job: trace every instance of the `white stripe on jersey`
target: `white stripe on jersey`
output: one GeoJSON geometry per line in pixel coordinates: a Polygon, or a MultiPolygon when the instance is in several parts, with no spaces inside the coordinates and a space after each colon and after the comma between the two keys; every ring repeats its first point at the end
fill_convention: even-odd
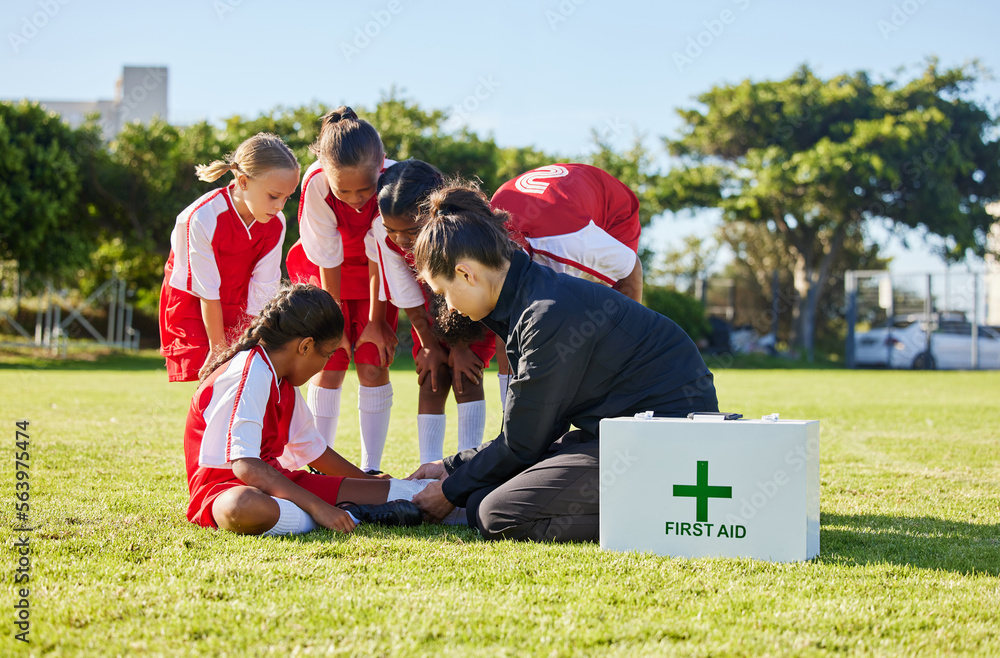
{"type": "Polygon", "coordinates": [[[265,305],[277,294],[281,281],[281,273],[282,253],[286,229],[286,219],[280,210],[272,221],[280,221],[282,227],[279,239],[272,249],[255,264],[248,287],[248,293],[246,313],[251,316],[257,316],[265,305]]]}
{"type": "Polygon", "coordinates": [[[264,418],[271,392],[271,385],[277,381],[265,353],[248,350],[240,352],[229,361],[224,372],[220,373],[214,381],[212,398],[203,415],[206,425],[200,448],[199,465],[207,467],[232,468],[232,460],[240,458],[259,458],[264,418]]]}
{"type": "Polygon", "coordinates": [[[332,268],[340,266],[344,260],[343,241],[337,228],[338,224],[337,214],[325,200],[332,190],[318,160],[307,169],[303,177],[299,217],[300,240],[304,251],[309,260],[321,268],[332,268]]]}
{"type": "Polygon", "coordinates": [[[374,245],[377,250],[377,261],[381,275],[380,296],[380,301],[390,301],[398,308],[404,309],[413,308],[424,305],[424,298],[423,293],[414,273],[404,257],[387,246],[385,241],[389,239],[384,226],[381,221],[375,220],[371,231],[374,245]],[[388,296],[384,289],[388,286],[388,296]]]}
{"type": "Polygon", "coordinates": [[[219,291],[221,280],[212,245],[219,215],[229,210],[225,189],[221,188],[206,193],[178,215],[171,236],[171,245],[174,255],[174,267],[169,283],[171,287],[191,293],[203,299],[216,300],[220,299],[219,291]]]}
{"type": "Polygon", "coordinates": [[[584,278],[593,279],[587,270],[591,270],[614,282],[624,279],[634,269],[637,258],[636,253],[599,227],[591,220],[587,226],[573,233],[535,238],[525,238],[533,251],[551,254],[560,260],[556,260],[537,253],[532,255],[532,259],[547,266],[556,271],[584,278]]]}
{"type": "Polygon", "coordinates": [[[326,441],[317,428],[313,416],[298,388],[293,390],[295,397],[294,406],[289,428],[289,439],[282,454],[278,458],[279,463],[288,470],[296,470],[314,461],[322,455],[328,447],[326,441]]]}

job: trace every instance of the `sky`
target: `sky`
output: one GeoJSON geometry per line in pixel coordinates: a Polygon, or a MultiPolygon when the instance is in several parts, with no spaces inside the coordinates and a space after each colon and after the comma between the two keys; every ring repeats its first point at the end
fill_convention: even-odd
{"type": "MultiPolygon", "coordinates": [[[[505,146],[533,146],[572,161],[591,151],[593,130],[624,150],[638,137],[665,163],[661,138],[676,137],[680,123],[675,110],[696,106],[694,98],[714,86],[743,80],[783,79],[805,62],[823,78],[865,69],[877,77],[916,74],[931,55],[947,68],[976,59],[1000,74],[1000,2],[983,0],[842,0],[836,3],[751,0],[705,0],[697,2],[638,2],[631,0],[557,0],[492,2],[409,0],[357,0],[351,3],[244,0],[177,0],[167,3],[78,0],[6,0],[0,19],[0,99],[73,100],[110,99],[123,65],[163,65],[169,68],[169,120],[179,124],[317,102],[372,107],[392,89],[423,107],[450,111],[452,125],[463,124],[505,146]]],[[[904,243],[877,229],[872,231],[899,272],[942,271],[945,264],[928,251],[926,237],[911,231],[904,243]]],[[[686,234],[710,235],[717,214],[661,215],[645,233],[648,244],[659,251],[678,245],[686,234]]],[[[998,114],[1000,81],[980,82],[975,95],[998,114]]]]}

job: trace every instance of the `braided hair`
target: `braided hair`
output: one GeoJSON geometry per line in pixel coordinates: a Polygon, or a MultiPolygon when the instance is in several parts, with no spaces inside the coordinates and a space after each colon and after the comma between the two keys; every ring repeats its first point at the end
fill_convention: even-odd
{"type": "Polygon", "coordinates": [[[210,374],[233,358],[236,354],[259,345],[267,349],[277,349],[293,340],[311,337],[316,343],[339,342],[344,332],[344,317],[338,305],[324,289],[308,284],[284,285],[275,296],[269,301],[240,338],[225,351],[208,360],[199,373],[200,380],[204,381],[210,374]]]}

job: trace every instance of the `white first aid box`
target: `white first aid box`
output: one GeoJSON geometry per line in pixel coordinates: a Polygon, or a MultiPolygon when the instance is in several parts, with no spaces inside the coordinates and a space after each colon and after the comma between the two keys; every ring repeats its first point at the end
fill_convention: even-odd
{"type": "Polygon", "coordinates": [[[602,420],[600,427],[600,546],[605,549],[619,551],[646,551],[666,556],[697,557],[747,557],[778,562],[802,561],[820,554],[819,422],[802,420],[724,420],[717,416],[692,419],[635,417],[602,420]]]}

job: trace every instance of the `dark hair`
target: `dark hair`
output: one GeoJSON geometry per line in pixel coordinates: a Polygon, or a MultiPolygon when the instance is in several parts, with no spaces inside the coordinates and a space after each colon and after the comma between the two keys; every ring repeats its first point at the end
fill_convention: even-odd
{"type": "Polygon", "coordinates": [[[382,173],[378,181],[376,194],[381,215],[393,217],[416,216],[420,205],[433,190],[443,185],[445,177],[436,167],[420,160],[409,159],[392,165],[382,173]]]}
{"type": "Polygon", "coordinates": [[[201,382],[205,380],[208,376],[238,353],[258,345],[271,349],[279,348],[292,340],[310,337],[317,343],[340,340],[344,330],[344,318],[338,305],[324,289],[308,284],[285,285],[265,306],[252,322],[241,338],[224,352],[208,360],[199,373],[201,382]]]}
{"type": "Polygon", "coordinates": [[[424,223],[415,243],[413,251],[417,271],[452,281],[455,276],[455,266],[460,259],[468,258],[495,270],[501,269],[510,259],[517,246],[510,240],[505,224],[510,217],[505,211],[492,209],[486,197],[475,183],[456,180],[432,192],[421,206],[421,218],[424,223]]]}
{"type": "Polygon", "coordinates": [[[454,345],[458,343],[472,343],[480,340],[485,336],[486,327],[479,321],[475,321],[460,313],[449,308],[443,295],[437,295],[430,291],[430,314],[433,319],[432,331],[435,336],[449,345],[454,345]]]}
{"type": "Polygon", "coordinates": [[[322,168],[368,168],[377,171],[381,168],[385,155],[384,147],[377,131],[370,123],[361,119],[350,107],[342,106],[322,116],[320,134],[317,140],[310,146],[310,151],[320,160],[322,168]]]}

